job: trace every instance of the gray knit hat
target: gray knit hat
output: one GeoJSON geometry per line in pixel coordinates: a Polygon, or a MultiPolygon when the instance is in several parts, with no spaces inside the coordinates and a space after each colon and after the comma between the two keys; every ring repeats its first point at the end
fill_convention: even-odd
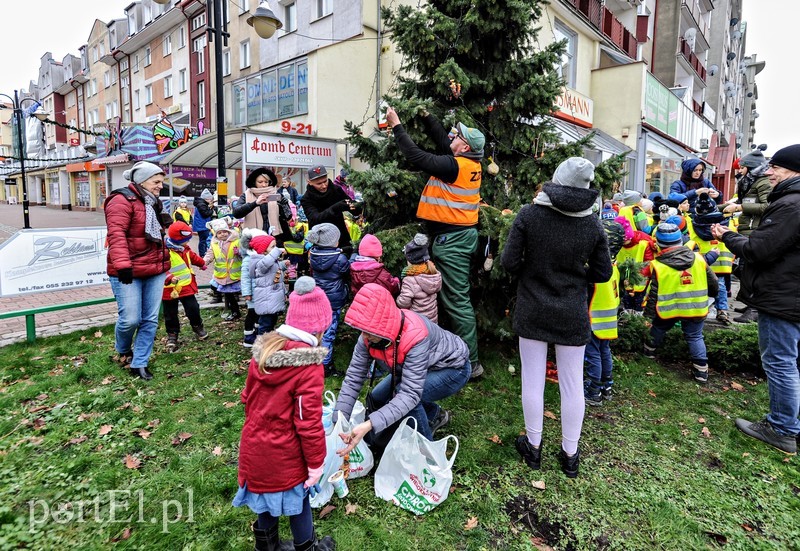
{"type": "Polygon", "coordinates": [[[430,260],[430,256],[428,250],[428,239],[425,234],[417,233],[410,242],[405,245],[404,252],[406,258],[410,264],[421,264],[430,260]]]}
{"type": "Polygon", "coordinates": [[[341,235],[339,230],[335,225],[328,223],[323,223],[314,226],[308,233],[306,237],[306,240],[313,245],[316,245],[324,247],[337,247],[341,235]]]}
{"type": "Polygon", "coordinates": [[[626,206],[630,206],[639,204],[642,199],[642,195],[640,192],[633,190],[624,190],[622,194],[622,200],[626,206]]]}
{"type": "Polygon", "coordinates": [[[571,157],[561,163],[557,168],[553,176],[553,182],[560,185],[578,188],[588,189],[590,184],[594,179],[594,165],[589,161],[583,158],[577,157],[571,157]]]}
{"type": "Polygon", "coordinates": [[[213,194],[208,189],[204,189],[200,194],[200,198],[204,200],[208,200],[213,199],[213,194]]]}
{"type": "Polygon", "coordinates": [[[740,167],[746,167],[751,169],[759,167],[767,162],[763,152],[766,148],[766,145],[762,145],[757,148],[752,150],[751,152],[739,159],[739,163],[740,167]]]}
{"type": "Polygon", "coordinates": [[[158,165],[145,161],[139,161],[130,169],[123,172],[123,176],[127,181],[139,184],[143,183],[153,176],[158,174],[165,175],[165,173],[158,165]]]}

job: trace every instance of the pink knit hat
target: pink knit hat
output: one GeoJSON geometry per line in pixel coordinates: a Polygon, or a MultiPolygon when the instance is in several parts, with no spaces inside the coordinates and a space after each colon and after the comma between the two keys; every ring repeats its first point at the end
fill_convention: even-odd
{"type": "Polygon", "coordinates": [[[297,279],[293,291],[289,297],[289,305],[286,317],[286,324],[297,329],[313,334],[324,332],[330,326],[332,319],[332,311],[329,300],[323,291],[317,287],[313,278],[304,276],[297,279]]]}
{"type": "Polygon", "coordinates": [[[622,216],[620,216],[614,219],[618,223],[623,226],[624,232],[624,241],[627,242],[633,238],[634,234],[634,230],[631,225],[628,219],[622,216]]]}
{"type": "Polygon", "coordinates": [[[358,247],[358,252],[361,256],[365,256],[377,258],[382,256],[383,252],[382,245],[378,238],[371,234],[365,234],[358,247]]]}

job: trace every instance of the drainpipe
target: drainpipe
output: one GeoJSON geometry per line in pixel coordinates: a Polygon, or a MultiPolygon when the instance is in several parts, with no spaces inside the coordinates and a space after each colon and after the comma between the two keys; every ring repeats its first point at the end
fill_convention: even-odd
{"type": "Polygon", "coordinates": [[[376,68],[376,78],[375,119],[376,121],[380,120],[381,87],[381,68],[382,46],[381,10],[382,0],[377,0],[377,23],[376,27],[377,33],[377,49],[376,53],[377,57],[376,68]]]}

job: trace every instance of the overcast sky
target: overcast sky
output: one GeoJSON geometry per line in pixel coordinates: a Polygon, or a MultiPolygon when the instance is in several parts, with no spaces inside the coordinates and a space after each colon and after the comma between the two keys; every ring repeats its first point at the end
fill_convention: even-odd
{"type": "MultiPolygon", "coordinates": [[[[2,31],[0,35],[0,92],[12,95],[14,89],[27,88],[28,82],[37,76],[41,56],[48,50],[58,62],[68,53],[78,55],[78,47],[87,41],[93,23],[96,18],[106,22],[123,16],[123,10],[133,0],[36,0],[30,3],[13,0],[3,0],[2,31]]],[[[800,21],[800,0],[744,0],[743,20],[748,21],[746,54],[757,54],[759,60],[766,60],[766,67],[756,78],[759,94],[757,109],[760,115],[756,123],[756,142],[768,144],[767,155],[786,145],[800,142],[800,108],[797,103],[798,83],[799,76],[796,50],[791,45],[800,21]]]]}

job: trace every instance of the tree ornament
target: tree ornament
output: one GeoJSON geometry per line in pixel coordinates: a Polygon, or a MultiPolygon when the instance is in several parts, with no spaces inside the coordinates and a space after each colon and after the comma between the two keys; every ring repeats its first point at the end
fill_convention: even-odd
{"type": "Polygon", "coordinates": [[[498,174],[499,172],[499,167],[494,161],[492,157],[489,157],[490,164],[487,167],[487,171],[490,175],[494,176],[498,174]]]}
{"type": "Polygon", "coordinates": [[[459,99],[461,95],[461,84],[457,82],[453,79],[450,79],[449,85],[450,91],[450,99],[459,99]]]}

